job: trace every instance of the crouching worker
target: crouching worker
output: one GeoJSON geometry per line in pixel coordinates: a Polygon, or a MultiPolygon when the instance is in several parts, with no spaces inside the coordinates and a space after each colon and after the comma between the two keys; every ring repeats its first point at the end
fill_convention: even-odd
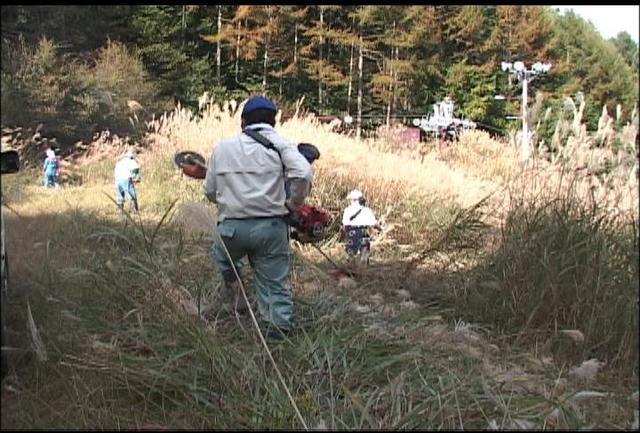
{"type": "Polygon", "coordinates": [[[345,248],[347,254],[353,263],[357,255],[360,259],[360,263],[369,264],[370,246],[370,237],[369,228],[381,229],[381,225],[377,220],[372,210],[368,207],[362,193],[358,190],[353,190],[348,194],[347,199],[350,203],[343,213],[342,224],[346,239],[345,248]]]}
{"type": "Polygon", "coordinates": [[[114,172],[116,196],[116,201],[119,211],[123,211],[126,199],[126,195],[130,197],[132,207],[137,213],[139,209],[136,192],[134,184],[140,181],[140,167],[135,158],[135,154],[131,149],[125,153],[125,155],[116,163],[114,172]]]}
{"type": "Polygon", "coordinates": [[[226,304],[237,313],[247,312],[248,307],[240,291],[240,286],[234,271],[235,267],[241,280],[243,276],[241,259],[246,256],[253,270],[255,280],[257,305],[260,316],[266,328],[268,337],[280,339],[290,332],[294,325],[294,308],[289,276],[289,251],[287,215],[303,206],[308,193],[312,179],[310,164],[291,143],[274,130],[277,109],[273,101],[261,96],[255,96],[247,100],[241,114],[242,133],[222,140],[214,149],[210,158],[203,187],[206,197],[217,204],[218,214],[217,230],[220,236],[213,245],[213,255],[224,280],[226,304]],[[285,196],[285,180],[289,181],[290,197],[285,196]]]}

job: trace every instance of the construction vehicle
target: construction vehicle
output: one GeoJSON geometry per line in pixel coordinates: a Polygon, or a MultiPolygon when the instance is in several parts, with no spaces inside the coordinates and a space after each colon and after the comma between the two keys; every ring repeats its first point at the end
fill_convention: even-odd
{"type": "Polygon", "coordinates": [[[476,129],[476,122],[463,118],[461,119],[454,116],[454,109],[455,105],[453,100],[446,96],[443,100],[433,105],[433,112],[420,118],[415,118],[412,122],[414,126],[419,127],[427,136],[431,136],[437,138],[444,138],[448,140],[453,140],[457,138],[462,131],[476,129]]]}

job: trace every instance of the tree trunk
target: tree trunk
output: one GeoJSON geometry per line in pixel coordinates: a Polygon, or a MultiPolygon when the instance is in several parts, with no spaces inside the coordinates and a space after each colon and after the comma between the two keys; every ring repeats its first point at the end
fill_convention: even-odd
{"type": "MultiPolygon", "coordinates": [[[[262,88],[263,94],[266,92],[267,80],[268,55],[270,39],[270,34],[267,34],[265,44],[264,60],[263,67],[263,75],[262,88]]],[[[272,18],[271,13],[272,12],[268,11],[268,18],[269,24],[271,24],[272,18]]]]}
{"type": "MultiPolygon", "coordinates": [[[[386,114],[386,125],[389,129],[390,124],[392,105],[392,97],[394,90],[394,70],[393,66],[394,52],[394,47],[395,46],[391,45],[390,58],[389,56],[390,61],[389,72],[390,82],[388,88],[388,96],[386,114]]],[[[395,31],[396,23],[394,20],[393,27],[393,35],[395,40],[395,31]]]]}
{"type": "MultiPolygon", "coordinates": [[[[322,71],[323,49],[324,38],[320,35],[319,52],[320,68],[321,68],[318,72],[318,90],[319,106],[320,112],[322,112],[323,106],[322,81],[322,71]]],[[[321,5],[320,8],[320,33],[322,36],[323,26],[323,21],[324,11],[321,5]]]]}
{"type": "MultiPolygon", "coordinates": [[[[293,65],[297,65],[297,56],[298,34],[298,26],[296,22],[294,25],[294,42],[293,65]]],[[[290,85],[289,92],[290,95],[296,95],[296,85],[297,67],[294,70],[293,78],[290,85]]]]}
{"type": "MultiPolygon", "coordinates": [[[[398,76],[397,70],[394,70],[393,79],[393,84],[392,105],[392,110],[396,112],[397,112],[397,92],[398,88],[397,81],[397,74],[398,76]]],[[[395,60],[397,64],[397,62],[399,58],[399,47],[395,46],[395,60]]]]}
{"type": "Polygon", "coordinates": [[[357,122],[356,137],[359,141],[361,137],[362,119],[362,95],[363,73],[363,44],[362,35],[360,35],[359,48],[358,71],[358,86],[357,109],[357,122]]]}
{"type": "MultiPolygon", "coordinates": [[[[262,88],[263,92],[264,93],[266,89],[267,81],[267,73],[268,53],[268,42],[267,42],[264,53],[263,72],[262,88]]],[[[268,41],[268,36],[267,39],[268,41]]]]}
{"type": "MultiPolygon", "coordinates": [[[[390,127],[391,109],[391,102],[392,96],[393,82],[390,82],[387,88],[387,92],[388,92],[387,96],[386,117],[385,122],[388,129],[390,127]]],[[[389,70],[389,76],[393,81],[393,66],[390,65],[389,70]]],[[[393,56],[393,46],[391,50],[393,56]]]]}
{"type": "Polygon", "coordinates": [[[240,39],[241,21],[239,20],[237,24],[236,48],[235,55],[235,81],[238,82],[239,63],[240,47],[240,39]]]}
{"type": "Polygon", "coordinates": [[[181,22],[182,20],[181,24],[182,32],[181,30],[182,40],[182,45],[184,48],[185,37],[185,33],[186,23],[185,19],[186,5],[182,5],[181,22]]]}
{"type": "Polygon", "coordinates": [[[352,90],[352,80],[353,64],[354,44],[352,40],[350,53],[349,70],[349,81],[348,85],[347,106],[347,115],[351,114],[350,113],[350,105],[352,90]]]}
{"type": "Polygon", "coordinates": [[[297,55],[298,35],[298,29],[297,22],[294,26],[294,44],[293,63],[296,64],[297,64],[297,55]]]}
{"type": "MultiPolygon", "coordinates": [[[[216,78],[218,86],[220,85],[221,81],[221,42],[219,38],[216,45],[216,78]]],[[[221,7],[219,4],[218,8],[217,27],[217,33],[219,37],[221,30],[221,7]]]]}
{"type": "Polygon", "coordinates": [[[528,86],[527,78],[525,72],[523,80],[522,101],[522,138],[521,143],[520,156],[522,161],[527,161],[530,156],[529,136],[528,129],[527,108],[528,86]]]}

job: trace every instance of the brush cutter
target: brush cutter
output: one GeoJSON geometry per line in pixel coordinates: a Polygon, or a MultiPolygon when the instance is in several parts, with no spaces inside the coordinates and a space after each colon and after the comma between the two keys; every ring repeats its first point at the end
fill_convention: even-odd
{"type": "Polygon", "coordinates": [[[195,152],[186,151],[176,153],[174,157],[174,162],[182,171],[187,176],[198,179],[204,179],[206,176],[207,167],[203,156],[195,152]]]}

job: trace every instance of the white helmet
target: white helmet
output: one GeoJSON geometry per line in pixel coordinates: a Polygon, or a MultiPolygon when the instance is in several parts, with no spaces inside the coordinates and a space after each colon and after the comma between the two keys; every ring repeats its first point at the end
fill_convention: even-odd
{"type": "Polygon", "coordinates": [[[135,156],[135,152],[132,150],[127,150],[125,154],[125,157],[132,158],[136,157],[135,156]]]}
{"type": "Polygon", "coordinates": [[[347,199],[350,200],[355,201],[353,200],[358,200],[363,197],[363,196],[362,192],[356,189],[354,190],[353,190],[348,194],[347,199]]]}
{"type": "Polygon", "coordinates": [[[47,149],[46,152],[47,157],[51,158],[55,157],[55,154],[54,150],[50,149],[47,149]]]}

